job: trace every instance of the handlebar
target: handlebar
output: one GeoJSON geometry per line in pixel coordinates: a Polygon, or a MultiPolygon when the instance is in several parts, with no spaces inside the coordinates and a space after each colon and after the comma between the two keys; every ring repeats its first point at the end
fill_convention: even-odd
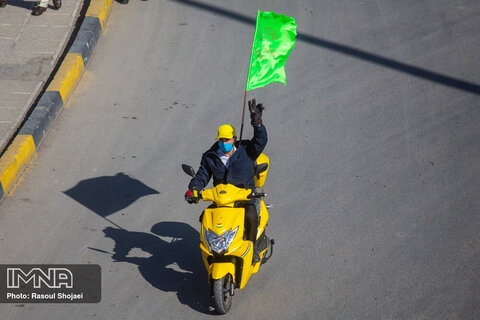
{"type": "Polygon", "coordinates": [[[194,195],[190,197],[185,197],[185,201],[186,201],[191,204],[196,203],[198,203],[201,198],[202,200],[201,192],[196,190],[193,190],[193,193],[194,195]]]}
{"type": "Polygon", "coordinates": [[[266,197],[267,195],[266,193],[262,192],[253,192],[248,196],[247,197],[248,199],[253,198],[257,198],[266,197]]]}

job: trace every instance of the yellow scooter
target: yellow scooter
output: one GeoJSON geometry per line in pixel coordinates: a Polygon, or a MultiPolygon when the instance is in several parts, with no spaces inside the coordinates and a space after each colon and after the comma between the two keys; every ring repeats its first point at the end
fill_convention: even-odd
{"type": "MultiPolygon", "coordinates": [[[[205,189],[194,195],[198,199],[214,202],[201,215],[200,247],[204,263],[208,273],[216,311],[221,314],[225,314],[230,310],[235,288],[241,289],[245,286],[252,274],[257,273],[261,264],[265,263],[272,256],[274,240],[264,236],[269,217],[267,209],[263,199],[266,195],[263,191],[263,187],[268,169],[268,157],[262,153],[257,160],[257,164],[254,171],[256,190],[242,189],[230,184],[218,184],[215,188],[205,189]],[[235,206],[240,201],[247,201],[253,198],[256,199],[257,212],[259,212],[259,224],[256,236],[256,245],[260,251],[260,261],[254,263],[253,254],[253,241],[246,240],[245,223],[245,208],[235,206]]],[[[182,168],[189,176],[196,176],[193,168],[183,163],[182,168]]]]}

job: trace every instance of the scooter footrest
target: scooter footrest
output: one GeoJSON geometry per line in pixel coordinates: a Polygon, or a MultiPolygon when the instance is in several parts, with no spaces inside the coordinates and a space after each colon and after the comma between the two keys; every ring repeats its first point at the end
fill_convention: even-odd
{"type": "Polygon", "coordinates": [[[271,257],[273,253],[273,246],[275,243],[274,239],[269,239],[268,241],[270,244],[269,248],[267,250],[264,255],[261,263],[262,265],[266,263],[271,257]]]}
{"type": "Polygon", "coordinates": [[[257,240],[257,242],[255,246],[255,248],[257,252],[261,252],[268,248],[268,241],[266,236],[265,236],[262,238],[257,240]]]}

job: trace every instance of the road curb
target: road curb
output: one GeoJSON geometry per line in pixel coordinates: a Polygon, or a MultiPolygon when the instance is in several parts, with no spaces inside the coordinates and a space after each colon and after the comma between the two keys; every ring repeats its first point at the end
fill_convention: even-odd
{"type": "Polygon", "coordinates": [[[0,159],[0,201],[15,184],[26,166],[30,161],[59,113],[68,100],[79,81],[87,64],[102,33],[111,8],[112,0],[92,0],[76,37],[48,88],[41,96],[37,104],[28,118],[0,159]]]}

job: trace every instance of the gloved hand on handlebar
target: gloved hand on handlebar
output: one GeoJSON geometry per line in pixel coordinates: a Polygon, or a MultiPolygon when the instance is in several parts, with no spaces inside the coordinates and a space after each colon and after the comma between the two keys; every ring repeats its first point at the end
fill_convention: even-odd
{"type": "Polygon", "coordinates": [[[248,102],[252,126],[258,126],[262,124],[262,111],[266,108],[264,108],[262,103],[261,103],[257,105],[255,99],[253,99],[249,101],[248,102]]]}
{"type": "Polygon", "coordinates": [[[199,199],[199,194],[197,190],[187,190],[187,192],[185,194],[185,201],[186,201],[191,204],[196,203],[198,203],[199,199]]]}

